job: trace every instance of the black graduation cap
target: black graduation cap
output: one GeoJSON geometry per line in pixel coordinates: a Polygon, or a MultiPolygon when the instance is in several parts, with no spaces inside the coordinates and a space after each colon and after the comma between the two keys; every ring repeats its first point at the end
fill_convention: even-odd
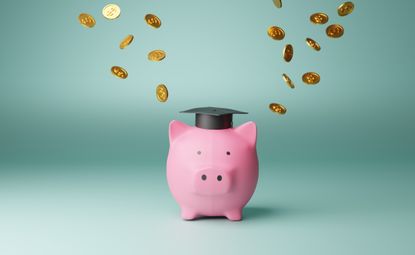
{"type": "Polygon", "coordinates": [[[247,112],[243,112],[235,110],[225,108],[211,107],[198,107],[200,108],[195,108],[184,111],[181,111],[181,113],[196,113],[195,119],[195,123],[196,127],[207,129],[223,129],[232,128],[233,124],[232,119],[233,114],[247,114],[247,112]]]}

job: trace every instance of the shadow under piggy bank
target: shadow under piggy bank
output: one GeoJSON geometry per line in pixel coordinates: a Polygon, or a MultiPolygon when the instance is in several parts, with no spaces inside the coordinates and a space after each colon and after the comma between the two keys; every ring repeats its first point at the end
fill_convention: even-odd
{"type": "MultiPolygon", "coordinates": [[[[247,207],[243,209],[243,217],[241,221],[246,221],[260,219],[278,218],[280,216],[284,215],[285,213],[289,213],[288,210],[283,210],[278,208],[266,207],[257,207],[253,206],[255,207],[247,207]]],[[[191,221],[211,220],[216,219],[226,220],[228,219],[224,216],[202,216],[204,217],[199,217],[191,221]]]]}
{"type": "MultiPolygon", "coordinates": [[[[303,217],[308,215],[312,215],[317,213],[320,214],[323,212],[314,208],[302,208],[290,206],[286,206],[280,205],[282,206],[248,206],[243,209],[243,216],[241,221],[235,221],[238,222],[248,221],[265,220],[280,220],[293,217],[303,217]]],[[[227,217],[221,216],[202,216],[190,221],[196,221],[215,220],[213,219],[220,220],[224,220],[228,221],[227,217]]]]}
{"type": "Polygon", "coordinates": [[[264,218],[268,218],[277,217],[279,214],[280,209],[279,211],[277,208],[267,207],[245,207],[243,211],[243,219],[246,220],[257,219],[264,218]]]}

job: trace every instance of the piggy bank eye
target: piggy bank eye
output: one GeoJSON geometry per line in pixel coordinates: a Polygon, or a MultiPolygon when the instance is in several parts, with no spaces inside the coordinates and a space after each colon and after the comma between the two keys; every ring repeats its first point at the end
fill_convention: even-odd
{"type": "Polygon", "coordinates": [[[230,151],[227,151],[226,154],[229,155],[231,154],[230,151]]]}
{"type": "Polygon", "coordinates": [[[196,152],[198,153],[196,154],[201,155],[201,151],[200,150],[196,152]]]}

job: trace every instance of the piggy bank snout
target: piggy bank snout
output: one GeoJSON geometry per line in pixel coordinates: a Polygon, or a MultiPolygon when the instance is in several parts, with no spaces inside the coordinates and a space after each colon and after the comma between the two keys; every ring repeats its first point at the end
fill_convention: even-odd
{"type": "Polygon", "coordinates": [[[193,181],[194,193],[201,195],[218,195],[228,193],[231,188],[232,184],[232,171],[227,171],[215,169],[205,169],[197,171],[194,175],[193,181]]]}

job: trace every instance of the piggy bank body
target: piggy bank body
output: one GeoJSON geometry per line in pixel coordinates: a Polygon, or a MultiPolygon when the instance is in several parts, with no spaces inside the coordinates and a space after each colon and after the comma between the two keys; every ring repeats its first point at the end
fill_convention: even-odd
{"type": "Polygon", "coordinates": [[[248,122],[238,127],[216,130],[199,128],[185,124],[179,121],[173,120],[169,127],[169,136],[170,146],[167,161],[167,180],[171,192],[181,209],[181,215],[183,219],[190,220],[205,216],[224,216],[231,220],[242,220],[242,208],[247,204],[255,190],[258,179],[258,159],[256,149],[256,126],[254,122],[248,122]]]}

